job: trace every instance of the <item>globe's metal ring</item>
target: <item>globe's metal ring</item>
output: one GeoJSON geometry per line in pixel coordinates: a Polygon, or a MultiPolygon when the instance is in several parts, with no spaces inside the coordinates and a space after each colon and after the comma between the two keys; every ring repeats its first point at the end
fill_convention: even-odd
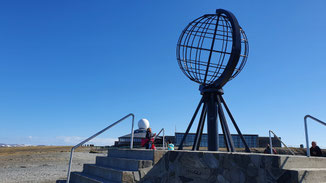
{"type": "Polygon", "coordinates": [[[235,16],[229,11],[222,9],[217,9],[215,14],[206,14],[190,22],[182,32],[178,40],[176,53],[179,66],[183,73],[190,79],[202,85],[202,87],[209,88],[222,88],[226,83],[239,74],[246,62],[248,50],[248,42],[244,32],[241,28],[235,16]],[[202,46],[210,25],[214,25],[212,17],[216,17],[216,25],[214,29],[209,29],[215,31],[210,33],[212,41],[210,45],[206,45],[207,47],[202,46]],[[225,31],[223,30],[218,30],[219,19],[223,26],[223,22],[225,22],[226,31],[226,35],[217,34],[216,31],[225,31]],[[217,50],[214,48],[215,40],[222,40],[222,50],[217,50]],[[206,52],[202,57],[208,56],[207,61],[201,61],[200,57],[203,50],[206,52]],[[211,55],[217,52],[221,53],[217,63],[214,56],[211,55]],[[230,34],[230,43],[227,47],[228,37],[228,31],[230,34]],[[226,53],[228,56],[227,60],[223,61],[226,53]],[[245,50],[241,50],[242,44],[243,44],[245,50]],[[215,36],[222,36],[222,38],[215,38],[215,36]],[[197,46],[193,46],[194,41],[196,42],[197,46]],[[198,51],[192,53],[193,49],[198,51]],[[224,40],[223,35],[227,38],[224,40]],[[224,45],[223,41],[227,43],[224,45]],[[191,58],[193,54],[194,59],[191,58]],[[197,36],[198,40],[195,39],[197,36]]]}
{"type": "Polygon", "coordinates": [[[216,12],[217,15],[224,14],[226,15],[230,22],[232,26],[232,49],[230,57],[226,67],[221,75],[213,84],[214,87],[221,88],[228,82],[232,75],[236,66],[237,66],[240,57],[241,47],[241,42],[240,27],[238,22],[235,16],[230,12],[226,10],[222,9],[217,9],[216,12]]]}

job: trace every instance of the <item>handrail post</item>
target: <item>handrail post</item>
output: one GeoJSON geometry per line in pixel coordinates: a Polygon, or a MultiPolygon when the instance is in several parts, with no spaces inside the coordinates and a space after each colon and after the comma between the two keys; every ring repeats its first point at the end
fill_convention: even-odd
{"type": "Polygon", "coordinates": [[[310,157],[309,140],[308,137],[308,130],[307,123],[307,119],[310,118],[316,121],[325,126],[326,126],[326,123],[310,115],[306,115],[304,118],[304,122],[305,132],[306,139],[307,153],[307,157],[310,157]]]}
{"type": "Polygon", "coordinates": [[[163,133],[163,142],[162,140],[163,144],[162,147],[164,150],[165,144],[165,130],[163,127],[154,137],[154,143],[156,139],[161,133],[162,131],[163,133]]]}
{"type": "Polygon", "coordinates": [[[68,172],[67,177],[67,183],[69,183],[70,179],[71,166],[73,157],[74,146],[71,150],[70,154],[70,158],[69,163],[68,170],[67,174],[68,172]]]}
{"type": "Polygon", "coordinates": [[[273,148],[272,144],[271,131],[272,130],[269,130],[269,134],[270,148],[270,154],[273,154],[272,148],[273,148]]]}
{"type": "Polygon", "coordinates": [[[163,127],[163,150],[165,150],[165,129],[163,127]]]}
{"type": "Polygon", "coordinates": [[[310,157],[309,141],[308,132],[307,121],[307,117],[308,119],[309,115],[306,115],[304,118],[304,124],[305,130],[306,144],[306,148],[307,150],[306,151],[307,157],[310,157]]]}
{"type": "Polygon", "coordinates": [[[133,145],[134,135],[134,115],[132,115],[132,124],[131,133],[131,137],[130,142],[131,140],[130,145],[130,149],[133,149],[133,145]]]}
{"type": "Polygon", "coordinates": [[[273,151],[272,150],[272,146],[271,133],[273,133],[274,137],[278,139],[292,154],[293,155],[295,155],[295,153],[288,147],[287,146],[272,130],[269,130],[269,135],[271,146],[270,145],[271,149],[271,155],[273,151]]]}
{"type": "Polygon", "coordinates": [[[79,147],[89,141],[101,134],[112,127],[124,120],[130,116],[132,116],[132,123],[131,136],[131,140],[130,145],[132,150],[133,147],[134,131],[133,132],[134,126],[134,114],[132,113],[130,113],[119,120],[117,121],[105,128],[88,138],[76,145],[71,149],[70,158],[68,167],[67,178],[67,183],[69,183],[70,179],[70,175],[72,163],[74,149],[78,148],[79,147]]]}

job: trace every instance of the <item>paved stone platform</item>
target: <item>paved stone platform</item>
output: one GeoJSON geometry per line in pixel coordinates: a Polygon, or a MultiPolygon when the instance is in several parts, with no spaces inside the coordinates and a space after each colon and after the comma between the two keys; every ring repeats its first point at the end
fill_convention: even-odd
{"type": "Polygon", "coordinates": [[[282,155],[276,155],[249,153],[207,152],[209,151],[174,151],[146,150],[110,149],[107,157],[98,157],[95,164],[85,164],[83,172],[71,172],[71,182],[92,183],[126,182],[159,183],[195,183],[199,182],[220,183],[317,183],[326,182],[326,158],[320,157],[313,157],[282,155]]]}
{"type": "Polygon", "coordinates": [[[191,183],[200,182],[237,183],[317,183],[326,182],[326,158],[320,157],[312,157],[281,155],[258,154],[252,153],[238,153],[191,151],[170,151],[152,168],[142,180],[141,182],[147,183],[158,182],[162,183],[175,182],[187,182],[191,183]]]}

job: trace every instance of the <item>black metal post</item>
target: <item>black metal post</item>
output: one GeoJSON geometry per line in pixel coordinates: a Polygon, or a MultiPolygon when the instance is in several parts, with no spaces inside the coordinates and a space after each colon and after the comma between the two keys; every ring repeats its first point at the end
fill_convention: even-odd
{"type": "Polygon", "coordinates": [[[200,117],[200,120],[199,120],[197,129],[195,139],[194,138],[194,143],[192,149],[193,150],[197,150],[197,145],[198,147],[200,143],[199,139],[201,139],[200,135],[201,136],[202,129],[204,125],[205,121],[206,108],[206,104],[204,101],[204,103],[200,117]]]}
{"type": "Polygon", "coordinates": [[[178,149],[181,150],[183,149],[183,145],[197,115],[200,108],[203,105],[193,145],[192,150],[199,150],[201,140],[206,117],[207,115],[207,119],[208,151],[217,151],[219,147],[218,120],[219,117],[221,125],[222,130],[227,151],[231,152],[235,152],[235,149],[233,141],[223,110],[223,105],[226,110],[228,115],[230,118],[242,141],[245,147],[245,152],[250,152],[249,147],[243,136],[232,115],[223,97],[222,98],[223,91],[209,91],[201,94],[203,95],[199,103],[183,137],[180,144],[178,149]]]}
{"type": "Polygon", "coordinates": [[[208,95],[207,108],[207,126],[208,144],[208,151],[217,151],[219,147],[218,146],[218,132],[217,113],[216,94],[215,92],[209,92],[211,93],[206,93],[203,95],[208,95]]]}
{"type": "Polygon", "coordinates": [[[205,123],[205,121],[207,113],[207,108],[206,106],[205,114],[203,116],[203,122],[201,128],[201,130],[199,136],[199,141],[198,139],[199,143],[197,145],[196,150],[199,150],[200,146],[200,144],[202,136],[205,123]]]}
{"type": "Polygon", "coordinates": [[[231,152],[235,152],[235,150],[231,134],[230,133],[227,123],[223,110],[221,103],[220,96],[221,95],[217,95],[218,111],[221,122],[222,123],[224,123],[224,129],[226,134],[225,134],[230,146],[230,150],[231,152]]]}
{"type": "Polygon", "coordinates": [[[221,101],[223,104],[233,124],[243,143],[245,147],[245,151],[247,152],[251,152],[249,147],[246,142],[242,134],[231,113],[223,97],[221,96],[220,95],[221,101]]]}
{"type": "MultiPolygon", "coordinates": [[[[230,144],[227,137],[226,138],[226,133],[223,121],[220,119],[220,121],[222,132],[224,140],[224,143],[226,148],[229,153],[230,150],[230,144]]],[[[218,117],[220,118],[220,116],[218,117]]]]}
{"type": "Polygon", "coordinates": [[[178,150],[182,150],[183,148],[183,144],[191,128],[194,121],[201,106],[203,102],[203,97],[202,97],[198,105],[192,118],[183,137],[181,142],[180,143],[178,150]]]}

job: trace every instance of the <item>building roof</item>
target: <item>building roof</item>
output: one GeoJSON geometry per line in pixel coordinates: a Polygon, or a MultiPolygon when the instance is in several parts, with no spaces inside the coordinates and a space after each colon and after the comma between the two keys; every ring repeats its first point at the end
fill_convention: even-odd
{"type": "MultiPolygon", "coordinates": [[[[258,136],[258,134],[241,134],[244,136],[258,136]]],[[[175,132],[175,134],[186,134],[183,132],[175,132]]],[[[189,135],[192,134],[190,135],[194,135],[197,133],[188,133],[189,135]]],[[[203,133],[203,135],[207,135],[207,133],[203,133]]],[[[223,133],[219,133],[219,135],[223,135],[223,133]]],[[[237,134],[230,134],[233,135],[239,135],[237,134]]]]}
{"type": "MultiPolygon", "coordinates": [[[[146,136],[146,129],[138,129],[134,130],[134,138],[145,138],[146,136]]],[[[130,138],[131,136],[131,134],[126,134],[126,135],[118,137],[119,138],[130,138]]]]}
{"type": "MultiPolygon", "coordinates": [[[[134,138],[145,138],[146,136],[146,132],[142,133],[134,133],[134,138]]],[[[127,134],[123,136],[118,137],[121,138],[130,138],[131,136],[131,134],[127,134]]]]}

